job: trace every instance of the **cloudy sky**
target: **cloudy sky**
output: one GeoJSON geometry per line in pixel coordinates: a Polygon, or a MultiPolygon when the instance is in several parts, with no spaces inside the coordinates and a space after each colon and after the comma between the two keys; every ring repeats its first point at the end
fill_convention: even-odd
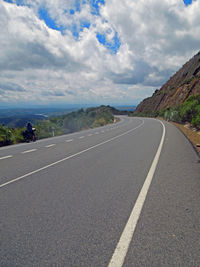
{"type": "Polygon", "coordinates": [[[86,0],[0,0],[0,106],[30,104],[36,105],[57,104],[136,104],[144,98],[149,96],[166,81],[188,60],[200,50],[200,0],[86,0]]]}

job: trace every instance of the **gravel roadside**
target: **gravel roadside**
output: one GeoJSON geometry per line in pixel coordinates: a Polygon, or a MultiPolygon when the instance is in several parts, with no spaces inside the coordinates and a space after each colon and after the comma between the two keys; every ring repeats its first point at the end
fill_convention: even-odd
{"type": "Polygon", "coordinates": [[[189,126],[191,125],[187,124],[183,124],[185,125],[181,124],[172,122],[175,126],[179,128],[190,141],[193,145],[199,156],[200,156],[200,131],[198,131],[195,129],[189,126]]]}

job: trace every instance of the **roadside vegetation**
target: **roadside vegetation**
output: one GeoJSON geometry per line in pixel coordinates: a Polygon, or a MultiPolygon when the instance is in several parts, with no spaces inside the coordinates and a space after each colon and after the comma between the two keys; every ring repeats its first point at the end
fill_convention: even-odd
{"type": "MultiPolygon", "coordinates": [[[[89,108],[85,110],[83,109],[69,113],[65,115],[49,117],[50,118],[40,121],[32,126],[36,128],[36,134],[38,139],[46,138],[54,136],[58,136],[64,134],[66,134],[82,130],[102,126],[114,122],[114,115],[118,115],[121,113],[118,110],[109,106],[101,106],[99,107],[89,108]]],[[[8,145],[13,144],[24,142],[22,132],[27,128],[23,127],[10,128],[6,126],[0,125],[0,146],[8,145]]]]}
{"type": "Polygon", "coordinates": [[[152,113],[150,111],[145,113],[134,113],[128,115],[130,116],[136,116],[155,117],[162,117],[167,120],[179,123],[184,123],[188,122],[189,123],[194,127],[200,130],[200,94],[195,96],[190,96],[182,105],[171,108],[169,108],[152,113]]]}

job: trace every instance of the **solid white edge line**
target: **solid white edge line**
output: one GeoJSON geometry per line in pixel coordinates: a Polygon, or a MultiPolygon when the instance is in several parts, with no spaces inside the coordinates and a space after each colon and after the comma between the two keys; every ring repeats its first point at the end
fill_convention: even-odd
{"type": "Polygon", "coordinates": [[[110,139],[95,145],[86,149],[76,153],[70,156],[69,156],[57,161],[33,171],[21,176],[10,181],[0,185],[0,189],[1,188],[7,185],[18,181],[27,177],[31,175],[39,172],[50,167],[67,160],[73,158],[77,156],[93,149],[107,143],[112,141],[131,132],[139,128],[144,124],[144,120],[142,120],[142,123],[136,127],[132,129],[110,139]]]}
{"type": "Polygon", "coordinates": [[[109,263],[108,267],[121,267],[123,264],[128,251],[129,246],[131,241],[139,218],[146,198],[147,194],[153,178],[159,159],[163,145],[165,137],[165,128],[164,124],[160,121],[163,127],[163,132],[161,140],[157,151],[153,161],[150,169],[148,173],[142,188],[139,194],[135,204],[129,218],[127,223],[122,233],[119,241],[111,259],[109,263]]]}
{"type": "Polygon", "coordinates": [[[36,151],[38,149],[30,149],[32,150],[27,150],[20,153],[24,154],[36,151]]]}
{"type": "Polygon", "coordinates": [[[13,157],[12,155],[8,155],[8,156],[1,157],[0,160],[7,159],[13,157]]]}

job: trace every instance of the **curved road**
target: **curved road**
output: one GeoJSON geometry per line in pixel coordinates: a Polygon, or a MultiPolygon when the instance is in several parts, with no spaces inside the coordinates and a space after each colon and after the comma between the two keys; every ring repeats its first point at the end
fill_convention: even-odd
{"type": "Polygon", "coordinates": [[[0,266],[131,266],[200,266],[200,161],[191,145],[179,130],[167,122],[162,123],[158,120],[142,118],[130,118],[122,116],[120,123],[63,136],[38,141],[34,143],[16,145],[0,149],[0,266]]]}

